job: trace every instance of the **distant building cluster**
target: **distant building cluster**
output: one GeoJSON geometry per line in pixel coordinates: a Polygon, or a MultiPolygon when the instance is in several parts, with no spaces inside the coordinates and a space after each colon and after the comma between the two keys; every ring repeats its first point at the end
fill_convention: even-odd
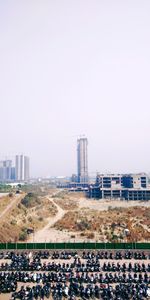
{"type": "MultiPolygon", "coordinates": [[[[145,173],[135,174],[97,174],[95,182],[91,183],[89,179],[88,168],[88,139],[85,137],[81,137],[77,139],[77,173],[72,175],[71,179],[66,177],[60,178],[53,180],[57,186],[63,188],[67,188],[72,191],[84,191],[89,198],[102,199],[113,199],[136,200],[150,200],[150,189],[148,185],[148,177],[145,173]]],[[[22,155],[16,155],[14,165],[12,160],[6,160],[0,161],[0,182],[24,182],[29,180],[29,157],[22,155]]]]}
{"type": "Polygon", "coordinates": [[[88,192],[88,196],[91,198],[95,198],[99,199],[104,198],[118,198],[128,200],[150,200],[150,190],[148,187],[148,179],[147,175],[144,173],[142,174],[107,174],[109,175],[99,174],[97,175],[95,184],[91,185],[89,185],[88,192]]]}
{"type": "Polygon", "coordinates": [[[84,137],[77,140],[77,175],[75,174],[72,175],[71,182],[67,186],[70,190],[79,191],[85,191],[88,197],[92,198],[101,199],[116,199],[114,198],[129,200],[150,200],[150,189],[148,185],[148,178],[145,173],[141,174],[97,174],[96,178],[95,183],[91,184],[89,179],[88,172],[88,139],[84,137]]]}
{"type": "Polygon", "coordinates": [[[0,182],[5,182],[24,181],[28,181],[29,179],[29,157],[22,155],[16,155],[14,164],[12,160],[4,160],[0,161],[0,182]]]}
{"type": "Polygon", "coordinates": [[[4,161],[0,161],[0,181],[5,182],[10,181],[14,181],[15,179],[15,168],[16,167],[12,166],[12,160],[2,160],[4,161]]]}

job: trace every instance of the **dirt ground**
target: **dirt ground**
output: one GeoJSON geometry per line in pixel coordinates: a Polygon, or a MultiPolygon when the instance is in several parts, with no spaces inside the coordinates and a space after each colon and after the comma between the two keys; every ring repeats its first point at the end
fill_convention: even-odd
{"type": "Polygon", "coordinates": [[[48,195],[40,198],[42,203],[30,209],[23,209],[23,206],[17,207],[18,199],[24,195],[16,196],[3,206],[2,207],[0,212],[1,220],[0,225],[3,231],[1,231],[1,236],[9,237],[14,240],[17,240],[17,236],[19,236],[19,230],[23,230],[21,226],[32,227],[34,228],[34,232],[28,236],[28,242],[84,242],[94,241],[105,242],[117,242],[117,236],[120,242],[125,242],[124,229],[126,228],[133,232],[130,240],[135,234],[138,241],[150,241],[150,201],[129,201],[106,199],[97,200],[86,198],[83,193],[76,193],[58,189],[56,190],[52,189],[48,191],[48,195]],[[2,224],[3,220],[7,220],[6,224],[2,224]]]}
{"type": "Polygon", "coordinates": [[[0,193],[0,198],[8,195],[10,193],[0,193]]]}
{"type": "Polygon", "coordinates": [[[101,200],[86,199],[83,197],[82,197],[76,201],[78,201],[79,208],[80,206],[81,210],[82,208],[86,208],[103,211],[103,210],[107,210],[111,207],[113,208],[118,207],[125,208],[139,206],[150,207],[150,201],[130,201],[122,200],[100,199],[101,200]]]}
{"type": "MultiPolygon", "coordinates": [[[[115,209],[130,209],[134,211],[143,207],[143,209],[150,208],[150,202],[133,201],[111,200],[93,200],[85,198],[83,194],[77,193],[70,193],[64,192],[59,194],[59,191],[58,194],[56,193],[55,197],[49,197],[49,199],[52,203],[56,205],[57,209],[57,214],[49,219],[47,225],[40,230],[36,232],[29,237],[29,242],[72,242],[79,241],[77,242],[89,241],[96,241],[102,242],[107,241],[105,236],[100,237],[99,231],[98,233],[95,227],[94,232],[94,236],[92,236],[91,231],[84,235],[84,230],[75,230],[75,226],[71,231],[71,227],[64,225],[68,218],[69,223],[69,217],[71,218],[70,223],[74,220],[71,216],[75,214],[81,218],[81,215],[87,216],[89,224],[91,222],[90,218],[96,218],[96,215],[102,211],[106,213],[108,218],[110,216],[111,221],[112,211],[115,215],[115,209]]],[[[77,216],[74,222],[79,222],[77,216]]],[[[145,230],[149,227],[145,224],[145,230]]],[[[127,217],[128,220],[128,214],[127,217]]]]}
{"type": "Polygon", "coordinates": [[[41,230],[37,231],[31,235],[28,241],[29,242],[49,242],[54,240],[56,234],[55,230],[53,233],[53,229],[51,232],[51,227],[59,220],[64,216],[65,212],[60,206],[55,203],[54,204],[53,198],[49,197],[50,202],[56,206],[57,210],[57,214],[54,216],[49,218],[49,220],[47,220],[47,225],[43,228],[41,230]]]}

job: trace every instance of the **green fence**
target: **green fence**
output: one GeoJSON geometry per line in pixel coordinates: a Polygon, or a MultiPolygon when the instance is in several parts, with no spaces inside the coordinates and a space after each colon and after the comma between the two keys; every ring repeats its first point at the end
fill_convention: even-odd
{"type": "Polygon", "coordinates": [[[49,249],[57,250],[61,249],[61,250],[65,249],[86,250],[103,250],[107,249],[112,250],[124,250],[131,249],[136,250],[134,249],[145,250],[149,250],[150,248],[150,243],[99,243],[89,242],[75,243],[69,242],[71,243],[0,243],[0,250],[45,250],[43,249],[51,250],[49,249]]]}

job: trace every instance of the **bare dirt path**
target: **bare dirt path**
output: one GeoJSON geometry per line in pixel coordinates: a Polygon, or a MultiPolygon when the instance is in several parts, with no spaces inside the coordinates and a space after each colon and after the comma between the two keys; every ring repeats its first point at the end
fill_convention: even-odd
{"type": "Polygon", "coordinates": [[[45,227],[40,230],[36,232],[29,238],[28,242],[47,242],[51,241],[51,229],[50,227],[52,226],[59,220],[63,217],[66,211],[62,209],[59,205],[54,202],[52,197],[50,196],[48,197],[47,197],[56,207],[58,212],[57,213],[54,217],[49,218],[48,223],[45,227]]]}
{"type": "Polygon", "coordinates": [[[14,208],[16,205],[17,204],[19,203],[23,196],[24,198],[24,195],[15,195],[14,198],[10,198],[11,200],[11,201],[7,206],[0,214],[0,219],[4,218],[10,210],[14,208]]]}

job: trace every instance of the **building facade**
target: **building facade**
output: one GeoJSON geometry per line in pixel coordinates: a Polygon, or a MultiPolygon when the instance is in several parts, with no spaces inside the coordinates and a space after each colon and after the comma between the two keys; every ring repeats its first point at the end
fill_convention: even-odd
{"type": "Polygon", "coordinates": [[[91,198],[103,199],[107,198],[109,199],[116,198],[128,200],[150,200],[150,190],[148,187],[148,179],[146,174],[121,174],[117,175],[113,174],[106,175],[100,174],[102,175],[97,175],[95,184],[94,185],[90,185],[88,191],[88,196],[91,198]]]}
{"type": "Polygon", "coordinates": [[[88,146],[88,142],[87,138],[79,138],[77,141],[77,170],[78,182],[82,184],[83,182],[83,184],[88,182],[88,149],[87,151],[88,146]]]}
{"type": "Polygon", "coordinates": [[[2,160],[4,161],[0,161],[0,182],[10,182],[14,180],[15,180],[15,174],[12,174],[13,169],[12,164],[12,160],[2,160]]]}
{"type": "Polygon", "coordinates": [[[15,165],[16,175],[16,180],[19,181],[28,181],[29,179],[29,157],[22,155],[16,155],[15,165]]]}

